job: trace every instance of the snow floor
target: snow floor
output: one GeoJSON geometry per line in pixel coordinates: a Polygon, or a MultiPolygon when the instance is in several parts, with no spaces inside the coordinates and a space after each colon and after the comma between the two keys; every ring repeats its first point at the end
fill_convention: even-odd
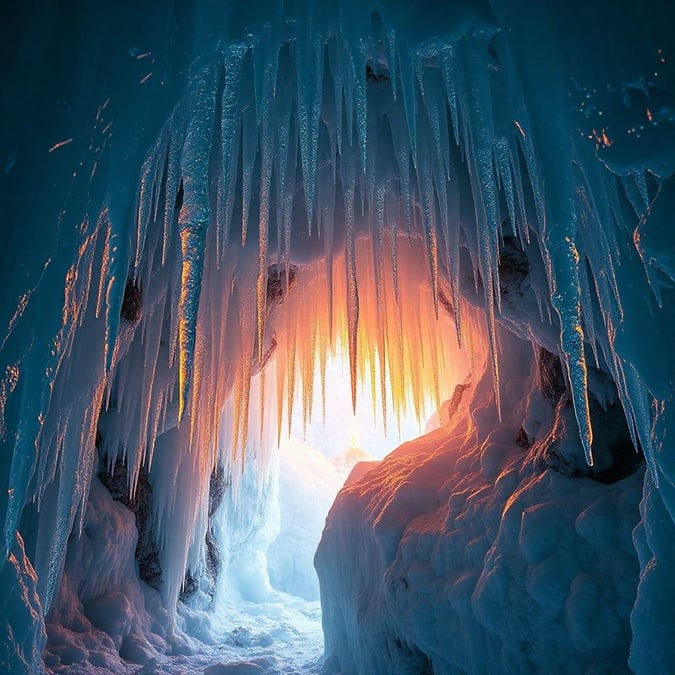
{"type": "Polygon", "coordinates": [[[253,675],[257,673],[276,675],[321,673],[323,649],[323,639],[320,604],[316,601],[308,601],[286,594],[279,594],[276,602],[256,603],[245,603],[227,609],[227,620],[218,626],[217,617],[213,617],[216,644],[206,646],[198,653],[172,656],[162,663],[150,662],[137,672],[141,675],[156,673],[204,673],[208,675],[253,675]]]}

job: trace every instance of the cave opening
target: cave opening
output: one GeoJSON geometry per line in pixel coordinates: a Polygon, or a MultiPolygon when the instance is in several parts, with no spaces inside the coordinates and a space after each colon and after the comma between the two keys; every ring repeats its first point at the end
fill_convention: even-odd
{"type": "MultiPolygon", "coordinates": [[[[356,269],[360,281],[357,386],[352,387],[344,295],[336,281],[334,306],[327,305],[325,262],[295,267],[286,285],[277,263],[268,269],[266,345],[260,369],[251,377],[247,421],[235,420],[237,388],[224,404],[225,430],[242,428],[240,475],[226,480],[222,468],[210,488],[219,499],[210,498],[206,540],[206,564],[188,571],[180,593],[179,622],[187,634],[222,646],[210,657],[233,660],[275,659],[286,668],[310,669],[320,663],[323,650],[319,583],[312,563],[328,512],[342,485],[355,482],[400,445],[449,422],[451,393],[468,386],[484,340],[479,331],[471,337],[473,352],[458,347],[454,311],[447,297],[437,317],[431,286],[426,274],[416,278],[412,270],[424,269],[425,259],[422,243],[402,238],[398,264],[407,281],[395,300],[391,272],[378,289],[370,242],[364,239],[356,241],[356,269]],[[295,334],[291,341],[284,333],[291,325],[295,334]],[[330,327],[335,335],[321,340],[330,327]]],[[[222,457],[230,457],[230,447],[239,440],[225,436],[222,457]]],[[[334,262],[334,279],[343,270],[344,258],[338,254],[334,262]]],[[[474,317],[467,306],[467,323],[474,317]]]]}
{"type": "MultiPolygon", "coordinates": [[[[421,435],[420,422],[411,411],[404,413],[385,431],[378,401],[373,405],[371,388],[359,385],[355,413],[353,413],[347,354],[337,354],[327,359],[324,380],[327,408],[324,419],[323,406],[316,402],[312,419],[306,419],[300,409],[295,410],[290,427],[283,430],[279,448],[274,453],[268,483],[262,490],[256,487],[246,469],[241,491],[236,503],[227,505],[238,513],[240,540],[232,542],[232,512],[226,508],[214,513],[211,521],[213,557],[223,564],[213,597],[207,604],[211,636],[197,630],[210,643],[214,637],[228,648],[217,652],[218,659],[235,661],[274,657],[287,669],[309,670],[320,662],[323,651],[319,583],[313,562],[327,515],[335,497],[345,481],[365,472],[404,441],[421,435]]],[[[199,607],[199,581],[194,579],[189,595],[183,587],[181,601],[191,607],[199,607]]],[[[320,375],[315,372],[315,391],[320,392],[320,375]]],[[[386,396],[392,399],[389,386],[386,396]]]]}

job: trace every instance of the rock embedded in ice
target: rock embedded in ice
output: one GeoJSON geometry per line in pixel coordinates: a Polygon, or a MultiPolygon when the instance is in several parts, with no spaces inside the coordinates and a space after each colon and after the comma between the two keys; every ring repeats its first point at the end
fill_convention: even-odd
{"type": "Polygon", "coordinates": [[[133,280],[128,280],[125,288],[121,311],[122,318],[131,323],[135,323],[140,319],[142,308],[142,292],[139,286],[133,280]]]}

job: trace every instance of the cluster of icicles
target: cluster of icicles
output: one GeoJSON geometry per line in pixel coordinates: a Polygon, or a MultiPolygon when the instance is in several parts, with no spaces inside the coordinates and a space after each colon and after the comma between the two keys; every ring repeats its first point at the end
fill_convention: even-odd
{"type": "MultiPolygon", "coordinates": [[[[49,412],[42,433],[38,468],[15,467],[8,525],[12,533],[25,498],[54,503],[53,516],[42,518],[38,527],[52,530],[37,554],[36,564],[47,608],[56,589],[68,534],[84,504],[93,465],[97,423],[108,460],[125,459],[132,492],[142,466],[149,470],[167,606],[174,606],[186,568],[199,572],[208,517],[208,478],[219,463],[235,477],[247,461],[257,461],[262,476],[276,442],[270,429],[281,432],[284,414],[290,421],[297,390],[307,416],[312,413],[314,369],[323,369],[328,351],[347,347],[354,394],[359,377],[369,381],[384,416],[411,408],[424,417],[443,400],[470,359],[472,335],[487,334],[499,407],[498,354],[494,323],[500,311],[498,251],[503,234],[539,243],[561,328],[561,351],[572,388],[581,437],[590,463],[592,436],[588,411],[584,335],[598,357],[613,370],[633,430],[651,459],[647,406],[634,378],[616,358],[609,338],[622,313],[614,272],[619,250],[613,233],[627,227],[622,220],[628,201],[639,217],[650,201],[643,175],[615,178],[564,129],[558,165],[562,188],[545,192],[522,87],[503,34],[486,32],[413,51],[378,21],[364,29],[306,26],[299,20],[292,40],[282,33],[290,27],[267,26],[260,36],[226,46],[216,62],[196,69],[183,101],[175,108],[143,165],[138,193],[131,261],[125,259],[119,242],[130,234],[104,210],[97,222],[83,223],[83,243],[69,278],[62,335],[57,341],[53,401],[71,407],[49,412]],[[136,327],[119,320],[125,263],[143,295],[142,315],[136,327]],[[484,295],[485,322],[461,300],[460,280],[466,271],[484,295]],[[600,302],[605,326],[594,326],[595,302],[600,302]],[[461,249],[467,251],[471,269],[459,270],[461,249]],[[393,401],[384,393],[389,378],[393,401]],[[82,377],[68,377],[75,366],[82,377]]],[[[556,321],[547,289],[540,289],[541,320],[556,321]]]]}

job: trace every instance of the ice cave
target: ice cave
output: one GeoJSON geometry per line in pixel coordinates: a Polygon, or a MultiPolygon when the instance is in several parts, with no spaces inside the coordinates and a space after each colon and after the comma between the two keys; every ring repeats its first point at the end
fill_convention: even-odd
{"type": "Polygon", "coordinates": [[[4,556],[0,565],[0,671],[8,673],[137,673],[385,675],[675,674],[675,6],[671,0],[256,0],[120,0],[109,2],[6,0],[0,8],[0,519],[4,556]]]}

